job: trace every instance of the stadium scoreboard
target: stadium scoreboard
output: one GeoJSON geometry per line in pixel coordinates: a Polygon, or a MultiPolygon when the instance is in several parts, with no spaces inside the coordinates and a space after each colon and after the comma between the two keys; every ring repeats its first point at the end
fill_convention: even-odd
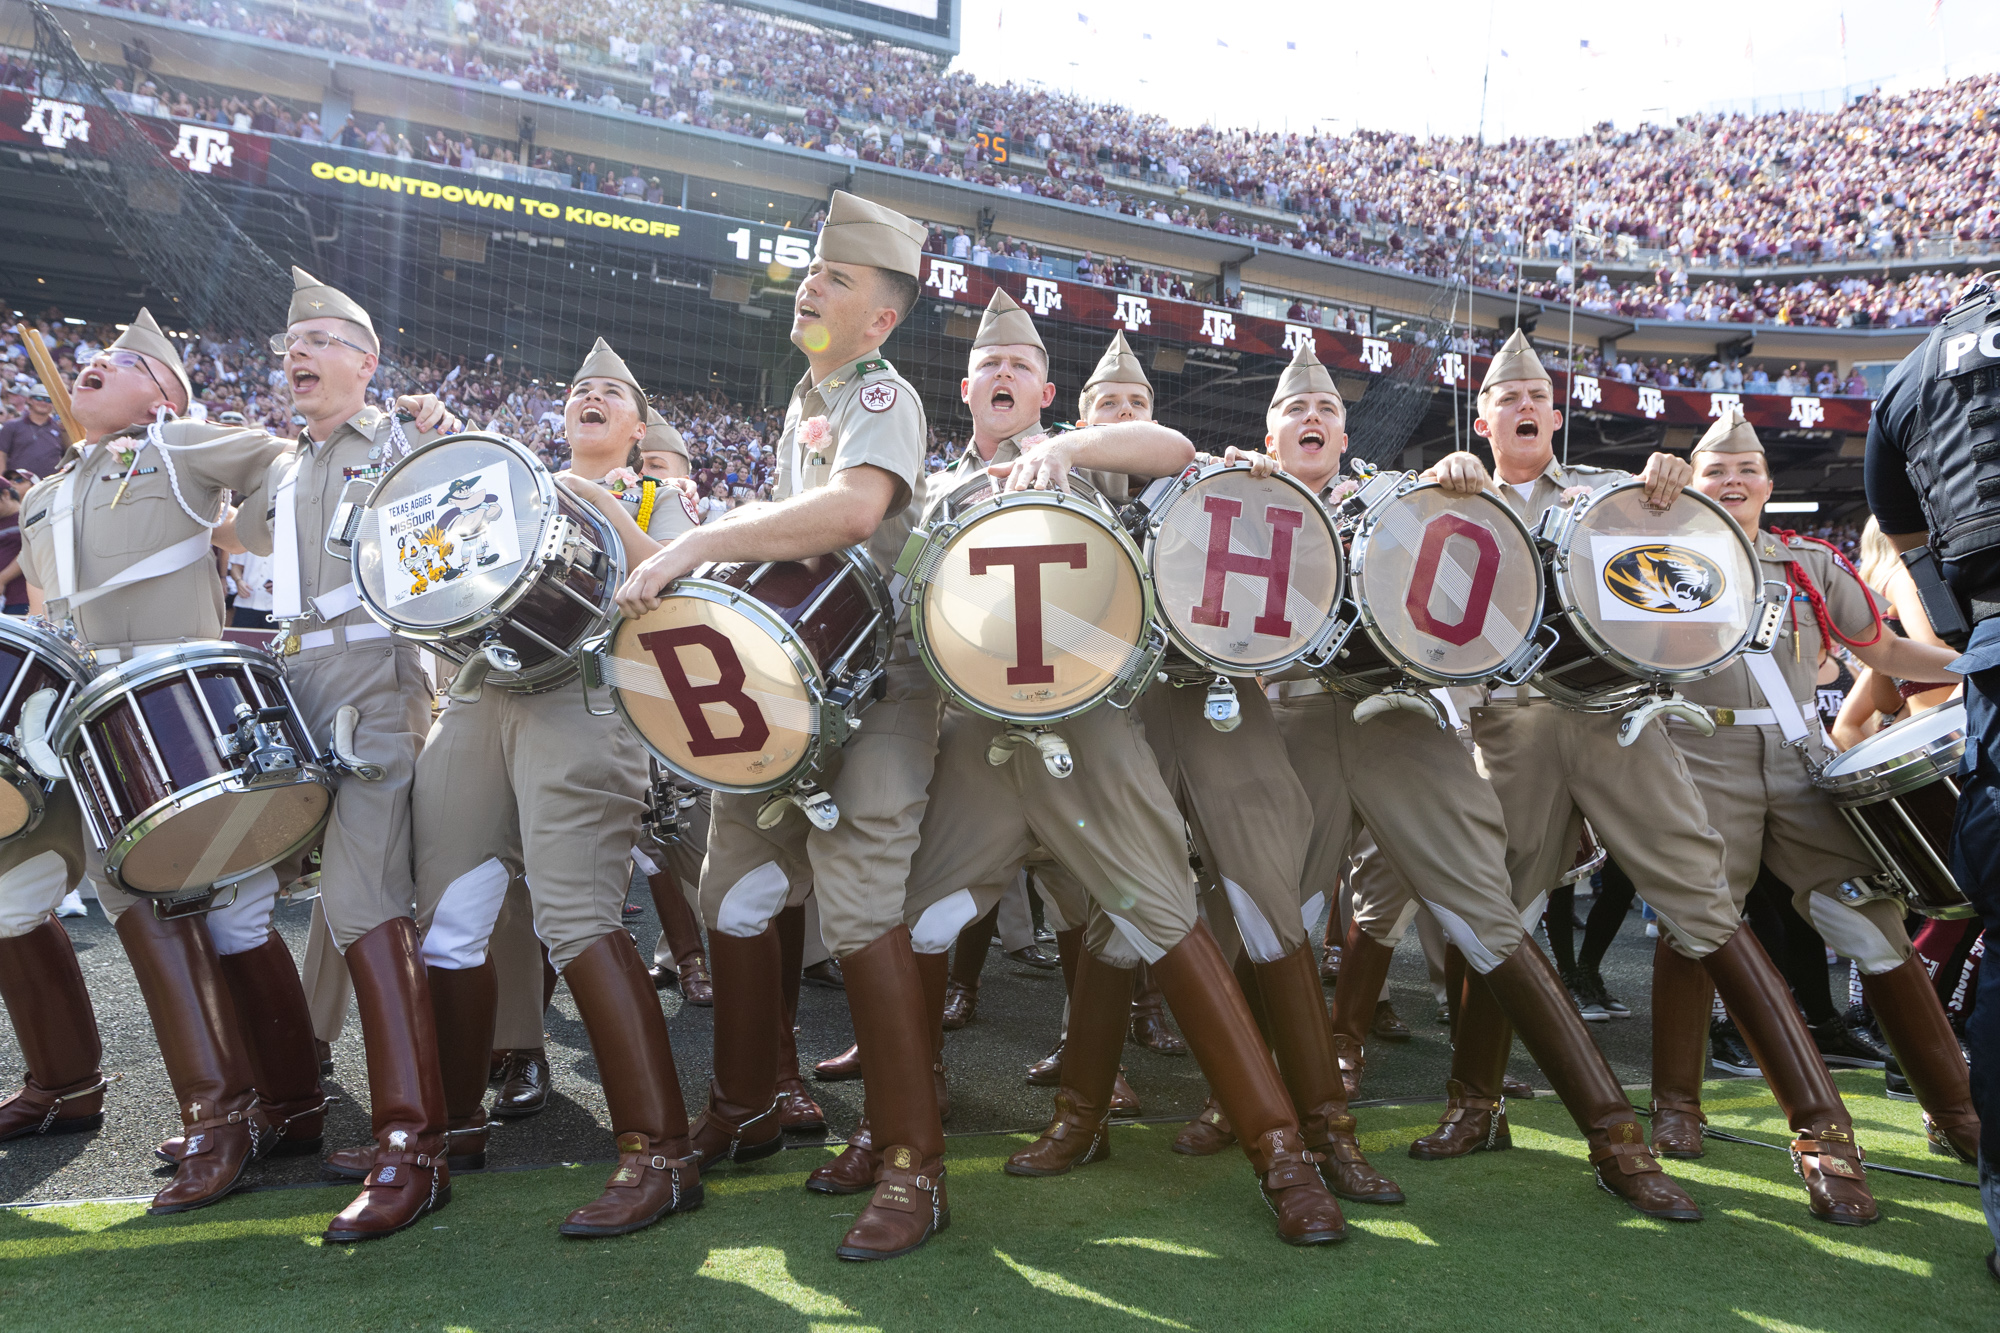
{"type": "Polygon", "coordinates": [[[743,0],[749,7],[894,43],[951,56],[959,53],[961,0],[743,0]]]}

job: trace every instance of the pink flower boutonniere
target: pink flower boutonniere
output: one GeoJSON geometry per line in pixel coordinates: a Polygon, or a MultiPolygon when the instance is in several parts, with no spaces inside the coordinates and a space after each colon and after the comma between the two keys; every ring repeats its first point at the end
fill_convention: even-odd
{"type": "Polygon", "coordinates": [[[822,459],[831,451],[833,444],[833,432],[829,419],[823,415],[809,418],[802,422],[798,434],[798,440],[808,454],[817,460],[822,459]]]}
{"type": "Polygon", "coordinates": [[[620,467],[606,474],[603,484],[614,496],[623,497],[627,489],[639,487],[640,475],[629,468],[620,467]]]}
{"type": "Polygon", "coordinates": [[[1357,479],[1349,477],[1339,482],[1329,491],[1327,501],[1328,505],[1339,505],[1354,495],[1360,489],[1360,483],[1357,479]]]}
{"type": "Polygon", "coordinates": [[[1560,500],[1565,503],[1572,504],[1592,494],[1592,488],[1582,485],[1574,485],[1564,489],[1561,493],[1560,500]]]}

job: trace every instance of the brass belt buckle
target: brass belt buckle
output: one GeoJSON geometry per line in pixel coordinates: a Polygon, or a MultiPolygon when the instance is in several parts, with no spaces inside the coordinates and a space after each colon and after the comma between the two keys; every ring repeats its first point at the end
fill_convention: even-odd
{"type": "Polygon", "coordinates": [[[1717,708],[1713,710],[1715,719],[1718,724],[1726,726],[1734,725],[1736,720],[1736,710],[1729,708],[1717,708]]]}

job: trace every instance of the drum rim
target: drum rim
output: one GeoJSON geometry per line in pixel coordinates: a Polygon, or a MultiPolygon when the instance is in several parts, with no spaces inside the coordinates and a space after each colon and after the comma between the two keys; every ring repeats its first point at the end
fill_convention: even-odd
{"type": "Polygon", "coordinates": [[[79,688],[92,678],[93,672],[84,659],[84,651],[79,649],[70,641],[52,629],[20,617],[0,617],[0,639],[53,658],[74,677],[79,688]]]}
{"type": "MultiPolygon", "coordinates": [[[[501,594],[480,611],[444,626],[428,627],[406,625],[376,603],[362,579],[350,578],[368,615],[400,637],[424,644],[446,644],[481,633],[509,614],[542,579],[542,562],[534,555],[525,555],[520,569],[501,594]]],[[[447,444],[474,441],[497,444],[526,465],[542,503],[544,517],[541,541],[546,542],[549,523],[563,515],[554,495],[557,489],[553,473],[520,441],[493,431],[463,431],[424,442],[396,462],[377,480],[362,503],[363,510],[372,510],[384,487],[411,463],[447,444]]],[[[622,541],[615,552],[602,542],[604,523],[591,503],[571,494],[599,523],[600,548],[614,557],[617,577],[606,582],[614,590],[624,574],[622,541]]],[[[512,674],[495,671],[486,679],[502,688],[532,681],[536,672],[512,674]]],[[[598,627],[581,636],[577,642],[596,636],[598,627]]]]}
{"type": "Polygon", "coordinates": [[[10,748],[0,747],[0,782],[13,787],[23,798],[29,809],[28,818],[18,830],[0,837],[0,846],[30,833],[40,825],[47,812],[47,801],[57,781],[44,778],[29,765],[18,758],[10,748]]]}
{"type": "MultiPolygon", "coordinates": [[[[1363,513],[1350,539],[1350,550],[1346,554],[1350,602],[1356,607],[1360,625],[1386,658],[1401,665],[1406,674],[1436,686],[1457,687],[1484,684],[1537,653],[1537,637],[1547,603],[1547,579],[1537,558],[1535,607],[1531,627],[1519,649],[1495,669],[1471,674],[1451,674],[1412,664],[1390,646],[1367,602],[1358,594],[1366,556],[1351,549],[1359,545],[1379,526],[1380,516],[1388,504],[1423,489],[1444,489],[1441,482],[1416,479],[1416,474],[1407,474],[1410,479],[1371,505],[1363,513]]],[[[1538,554],[1533,533],[1509,505],[1489,491],[1482,490],[1469,499],[1484,499],[1512,522],[1529,552],[1538,554]]]]}
{"type": "Polygon", "coordinates": [[[1894,724],[1833,759],[1815,778],[1815,783],[1840,806],[1861,806],[1899,797],[1951,775],[1962,758],[1969,738],[1969,722],[1963,719],[1964,701],[1950,700],[1894,724]],[[1918,748],[1902,750],[1864,768],[1838,773],[1827,772],[1841,759],[1906,727],[1914,732],[1913,722],[1938,720],[1955,706],[1962,716],[1956,735],[1948,735],[1918,748]]]}
{"type": "MultiPolygon", "coordinates": [[[[676,581],[661,602],[678,596],[725,606],[760,624],[776,640],[806,682],[816,722],[798,761],[779,778],[752,785],[720,783],[709,777],[692,773],[660,752],[634,722],[624,702],[623,691],[607,682],[605,686],[622,721],[651,757],[667,770],[695,785],[732,794],[755,794],[775,790],[795,781],[801,772],[817,767],[825,745],[825,729],[819,715],[827,706],[828,686],[821,669],[796,630],[759,600],[736,587],[692,574],[676,581]]],[[[604,631],[605,655],[612,656],[620,629],[637,621],[619,612],[604,631]]]]}
{"type": "MultiPolygon", "coordinates": [[[[922,528],[925,555],[935,546],[941,559],[943,545],[933,535],[942,530],[948,540],[989,515],[1017,507],[1063,508],[1081,514],[1104,529],[1130,561],[1141,584],[1141,638],[1159,636],[1158,651],[1142,642],[1138,647],[1151,664],[1139,678],[1151,677],[1164,650],[1166,638],[1157,607],[1156,591],[1145,557],[1117,519],[1104,496],[1085,480],[1072,474],[1067,481],[1076,492],[1036,489],[993,494],[941,522],[936,528],[922,528]]],[[[933,659],[924,611],[931,583],[928,573],[911,577],[906,595],[911,605],[911,634],[927,671],[952,700],[973,713],[996,721],[1025,726],[1044,726],[1067,720],[1103,703],[1126,682],[1115,676],[1086,701],[1059,711],[1028,716],[997,711],[966,697],[946,676],[933,659]]],[[[998,481],[993,478],[977,478],[956,489],[939,507],[947,506],[973,485],[998,481]]]]}
{"type": "Polygon", "coordinates": [[[224,795],[241,795],[260,788],[273,790],[315,783],[326,791],[329,797],[322,815],[301,839],[267,861],[205,887],[214,890],[240,882],[294,855],[321,833],[330,818],[337,785],[331,773],[310,759],[296,770],[297,776],[285,782],[251,785],[239,783],[237,772],[214,775],[154,804],[111,832],[103,852],[104,871],[121,889],[143,898],[168,900],[198,894],[202,889],[149,890],[132,887],[122,876],[123,861],[144,837],[167,823],[167,816],[224,795]]]}
{"type": "MultiPolygon", "coordinates": [[[[1173,646],[1204,668],[1222,675],[1245,677],[1282,669],[1314,653],[1337,630],[1348,581],[1348,565],[1338,525],[1320,498],[1282,468],[1259,480],[1278,481],[1298,492],[1325,523],[1337,564],[1334,582],[1336,596],[1323,624],[1297,648],[1257,662],[1231,662],[1211,656],[1194,644],[1166,614],[1157,614],[1157,620],[1173,646]]],[[[1193,465],[1169,479],[1160,504],[1146,512],[1146,539],[1139,545],[1145,569],[1157,591],[1153,559],[1165,514],[1200,482],[1225,472],[1252,473],[1252,465],[1247,462],[1230,463],[1219,460],[1206,465],[1193,465]]]]}
{"type": "Polygon", "coordinates": [[[71,697],[49,728],[48,738],[52,749],[62,756],[82,726],[102,715],[108,696],[115,690],[123,694],[198,666],[227,662],[265,665],[279,681],[286,705],[292,708],[305,734],[304,719],[292,698],[281,660],[265,648],[224,640],[192,640],[147,650],[101,670],[71,697]]]}
{"type": "MultiPolygon", "coordinates": [[[[1739,658],[1757,628],[1754,614],[1746,623],[1735,646],[1715,664],[1701,669],[1668,671],[1640,665],[1614,647],[1578,614],[1578,603],[1571,593],[1573,582],[1569,570],[1571,545],[1583,528],[1582,520],[1592,509],[1612,495],[1645,486],[1643,480],[1635,476],[1597,489],[1569,508],[1549,559],[1544,562],[1548,582],[1553,583],[1557,610],[1588,648],[1642,683],[1637,690],[1642,694],[1649,685],[1689,683],[1718,674],[1739,658]]],[[[1711,510],[1721,520],[1742,549],[1754,580],[1762,572],[1754,546],[1740,525],[1722,506],[1695,489],[1685,488],[1679,494],[1711,510]]],[[[1581,692],[1557,682],[1554,690],[1543,683],[1538,673],[1534,684],[1555,698],[1560,691],[1585,701],[1631,694],[1635,686],[1613,686],[1601,691],[1581,692]]]]}

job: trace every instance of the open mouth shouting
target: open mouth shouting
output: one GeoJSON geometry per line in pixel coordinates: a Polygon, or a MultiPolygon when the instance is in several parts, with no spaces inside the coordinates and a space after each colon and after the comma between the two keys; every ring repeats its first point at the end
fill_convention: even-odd
{"type": "Polygon", "coordinates": [[[1015,405],[1015,397],[1011,389],[1003,386],[994,388],[988,402],[993,410],[1001,412],[1011,411],[1015,405]]]}
{"type": "Polygon", "coordinates": [[[1531,417],[1523,417],[1515,424],[1514,433],[1516,440],[1529,441],[1539,440],[1540,430],[1538,421],[1531,417]]]}
{"type": "Polygon", "coordinates": [[[1314,453],[1323,450],[1328,442],[1325,430],[1318,426],[1308,426],[1302,429],[1298,438],[1298,446],[1303,452],[1314,453]]]}
{"type": "Polygon", "coordinates": [[[289,373],[290,384],[295,395],[303,396],[310,393],[319,386],[320,378],[315,371],[303,368],[295,368],[289,373]]]}
{"type": "Polygon", "coordinates": [[[80,391],[102,389],[105,385],[105,373],[94,365],[87,368],[80,374],[75,382],[76,389],[80,391]]]}
{"type": "Polygon", "coordinates": [[[1747,488],[1739,484],[1731,483],[1720,490],[1715,497],[1719,503],[1727,507],[1743,504],[1750,498],[1747,488]]]}
{"type": "Polygon", "coordinates": [[[578,413],[579,424],[603,425],[608,423],[608,416],[601,405],[595,402],[590,402],[581,407],[578,413]]]}

